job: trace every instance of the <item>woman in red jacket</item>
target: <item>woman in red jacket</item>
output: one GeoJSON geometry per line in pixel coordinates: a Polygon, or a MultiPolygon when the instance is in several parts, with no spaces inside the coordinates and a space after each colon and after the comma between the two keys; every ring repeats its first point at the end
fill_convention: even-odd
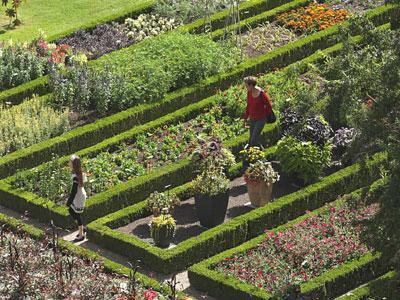
{"type": "Polygon", "coordinates": [[[243,118],[246,124],[247,120],[250,119],[250,133],[249,146],[252,147],[256,146],[260,146],[259,139],[260,136],[268,116],[272,113],[272,106],[271,102],[267,93],[260,88],[257,84],[257,78],[251,76],[244,79],[247,90],[247,106],[243,118]]]}

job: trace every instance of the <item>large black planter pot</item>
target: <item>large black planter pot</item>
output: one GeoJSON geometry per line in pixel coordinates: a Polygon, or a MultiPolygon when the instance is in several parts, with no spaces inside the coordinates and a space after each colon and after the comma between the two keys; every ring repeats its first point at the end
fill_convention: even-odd
{"type": "Polygon", "coordinates": [[[161,248],[168,248],[171,242],[172,242],[173,236],[169,233],[167,232],[167,228],[160,228],[158,240],[154,240],[156,246],[160,247],[161,248]]]}
{"type": "Polygon", "coordinates": [[[201,225],[208,228],[216,226],[223,223],[225,218],[226,213],[229,199],[229,189],[224,193],[213,196],[203,195],[199,194],[195,195],[195,206],[197,215],[201,225]]]}

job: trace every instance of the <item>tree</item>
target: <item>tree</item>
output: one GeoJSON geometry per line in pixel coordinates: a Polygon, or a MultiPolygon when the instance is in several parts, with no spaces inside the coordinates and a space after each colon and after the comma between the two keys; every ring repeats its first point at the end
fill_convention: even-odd
{"type": "Polygon", "coordinates": [[[12,0],[10,9],[9,7],[8,9],[7,6],[9,4],[9,0],[2,0],[2,6],[5,6],[6,8],[5,14],[10,18],[10,23],[9,25],[10,27],[12,22],[15,26],[17,26],[21,24],[21,22],[18,18],[18,10],[23,0],[16,0],[12,0]],[[14,18],[14,21],[11,20],[14,18]]]}

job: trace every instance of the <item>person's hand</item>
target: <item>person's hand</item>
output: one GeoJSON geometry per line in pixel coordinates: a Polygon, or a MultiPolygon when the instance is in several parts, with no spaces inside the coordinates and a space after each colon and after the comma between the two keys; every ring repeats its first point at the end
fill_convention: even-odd
{"type": "Polygon", "coordinates": [[[244,128],[248,129],[249,127],[248,123],[246,119],[244,119],[244,128]]]}

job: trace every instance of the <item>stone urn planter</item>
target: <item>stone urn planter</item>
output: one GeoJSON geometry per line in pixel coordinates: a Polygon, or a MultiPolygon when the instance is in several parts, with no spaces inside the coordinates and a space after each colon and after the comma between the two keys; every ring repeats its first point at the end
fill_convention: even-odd
{"type": "Polygon", "coordinates": [[[195,194],[195,206],[197,215],[201,225],[205,227],[210,228],[218,225],[223,223],[225,218],[229,200],[229,188],[226,192],[211,196],[203,194],[195,194]]]}
{"type": "Polygon", "coordinates": [[[256,207],[261,207],[265,205],[270,202],[272,198],[273,184],[278,181],[280,177],[278,173],[273,169],[270,162],[262,161],[258,161],[255,163],[250,165],[247,169],[244,175],[244,179],[247,185],[249,198],[252,205],[256,207]]]}
{"type": "Polygon", "coordinates": [[[269,202],[270,202],[272,197],[273,183],[271,182],[259,181],[261,182],[247,182],[248,195],[249,195],[250,202],[253,206],[257,207],[261,207],[265,205],[269,202]]]}

